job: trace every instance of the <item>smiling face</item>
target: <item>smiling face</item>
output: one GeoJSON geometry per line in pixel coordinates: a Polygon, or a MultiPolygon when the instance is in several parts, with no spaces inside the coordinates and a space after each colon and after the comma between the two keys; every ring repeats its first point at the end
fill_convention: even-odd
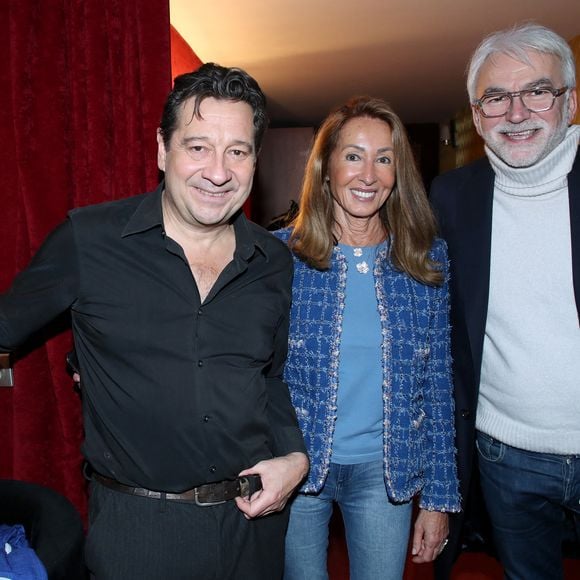
{"type": "MultiPolygon", "coordinates": [[[[571,91],[557,98],[552,109],[539,113],[529,112],[519,97],[513,98],[512,105],[505,116],[494,118],[485,118],[477,108],[473,106],[473,118],[476,129],[491,150],[507,164],[514,167],[525,167],[533,165],[545,157],[563,140],[568,126],[575,113],[576,107],[576,92],[571,91]]],[[[531,51],[527,53],[529,65],[502,53],[491,56],[482,66],[478,77],[476,94],[479,99],[485,94],[504,91],[513,92],[540,86],[558,89],[564,86],[560,60],[555,56],[531,51]]]]}
{"type": "Polygon", "coordinates": [[[171,138],[170,146],[166,149],[162,136],[158,133],[158,167],[165,172],[164,218],[183,227],[201,230],[227,224],[229,220],[243,204],[251,190],[256,160],[254,140],[253,111],[247,103],[207,98],[200,103],[201,119],[193,115],[193,98],[186,102],[180,113],[178,125],[171,138]]]}
{"type": "Polygon", "coordinates": [[[336,146],[329,159],[328,170],[329,185],[334,199],[334,211],[336,220],[341,227],[348,232],[352,227],[365,226],[365,221],[380,225],[379,211],[387,199],[395,183],[396,178],[392,135],[391,127],[382,120],[366,117],[357,117],[346,122],[342,129],[336,146]]]}

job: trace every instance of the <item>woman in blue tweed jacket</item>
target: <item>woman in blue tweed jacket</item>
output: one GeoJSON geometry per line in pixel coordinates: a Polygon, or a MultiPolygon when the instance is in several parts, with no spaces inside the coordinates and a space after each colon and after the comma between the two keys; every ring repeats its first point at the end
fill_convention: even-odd
{"type": "Polygon", "coordinates": [[[330,114],[319,129],[306,168],[299,212],[291,227],[275,233],[292,248],[295,268],[288,357],[285,374],[312,464],[306,481],[292,504],[286,547],[285,580],[326,580],[328,526],[334,502],[340,507],[345,525],[351,580],[397,579],[403,576],[414,497],[420,505],[411,543],[414,562],[431,562],[445,546],[448,530],[447,513],[460,510],[455,460],[448,311],[447,256],[445,243],[435,237],[435,222],[401,121],[384,101],[360,96],[330,114]]]}

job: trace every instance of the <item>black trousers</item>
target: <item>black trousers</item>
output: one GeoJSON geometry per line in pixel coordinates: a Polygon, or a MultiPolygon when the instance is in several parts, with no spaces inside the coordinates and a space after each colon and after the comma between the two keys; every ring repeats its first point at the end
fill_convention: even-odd
{"type": "Polygon", "coordinates": [[[282,512],[253,520],[246,520],[233,501],[211,507],[201,507],[191,503],[136,497],[109,489],[96,482],[91,482],[90,523],[85,552],[87,566],[95,580],[226,580],[233,579],[274,580],[282,578],[284,563],[284,540],[288,519],[288,507],[282,512]]]}

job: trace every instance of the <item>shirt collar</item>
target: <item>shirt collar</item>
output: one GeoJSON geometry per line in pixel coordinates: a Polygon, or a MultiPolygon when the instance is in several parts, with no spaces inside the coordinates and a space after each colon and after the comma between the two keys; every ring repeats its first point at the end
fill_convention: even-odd
{"type": "Polygon", "coordinates": [[[159,226],[163,227],[163,220],[161,200],[164,187],[163,180],[154,191],[144,197],[134,212],[129,219],[122,233],[122,237],[140,233],[159,226]]]}
{"type": "Polygon", "coordinates": [[[234,230],[236,238],[236,253],[238,253],[241,258],[247,261],[252,257],[257,249],[268,259],[268,256],[263,244],[258,239],[255,232],[252,230],[251,223],[245,216],[241,208],[234,217],[233,222],[234,230]]]}

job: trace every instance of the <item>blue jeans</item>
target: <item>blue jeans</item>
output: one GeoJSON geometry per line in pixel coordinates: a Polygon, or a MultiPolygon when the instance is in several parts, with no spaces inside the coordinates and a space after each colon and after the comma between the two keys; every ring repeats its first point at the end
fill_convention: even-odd
{"type": "Polygon", "coordinates": [[[505,578],[511,580],[559,580],[563,578],[562,554],[562,541],[567,517],[572,517],[578,537],[580,530],[580,456],[568,456],[531,452],[509,446],[478,431],[477,437],[482,491],[492,525],[495,545],[505,573],[505,578]]]}
{"type": "Polygon", "coordinates": [[[327,555],[330,519],[335,501],[340,508],[344,522],[350,567],[350,580],[375,580],[382,578],[392,580],[402,578],[409,538],[412,503],[392,504],[387,496],[383,475],[383,461],[379,460],[371,463],[348,465],[331,464],[329,475],[321,492],[315,495],[298,494],[291,506],[290,519],[286,540],[285,580],[328,580],[327,555]]]}

